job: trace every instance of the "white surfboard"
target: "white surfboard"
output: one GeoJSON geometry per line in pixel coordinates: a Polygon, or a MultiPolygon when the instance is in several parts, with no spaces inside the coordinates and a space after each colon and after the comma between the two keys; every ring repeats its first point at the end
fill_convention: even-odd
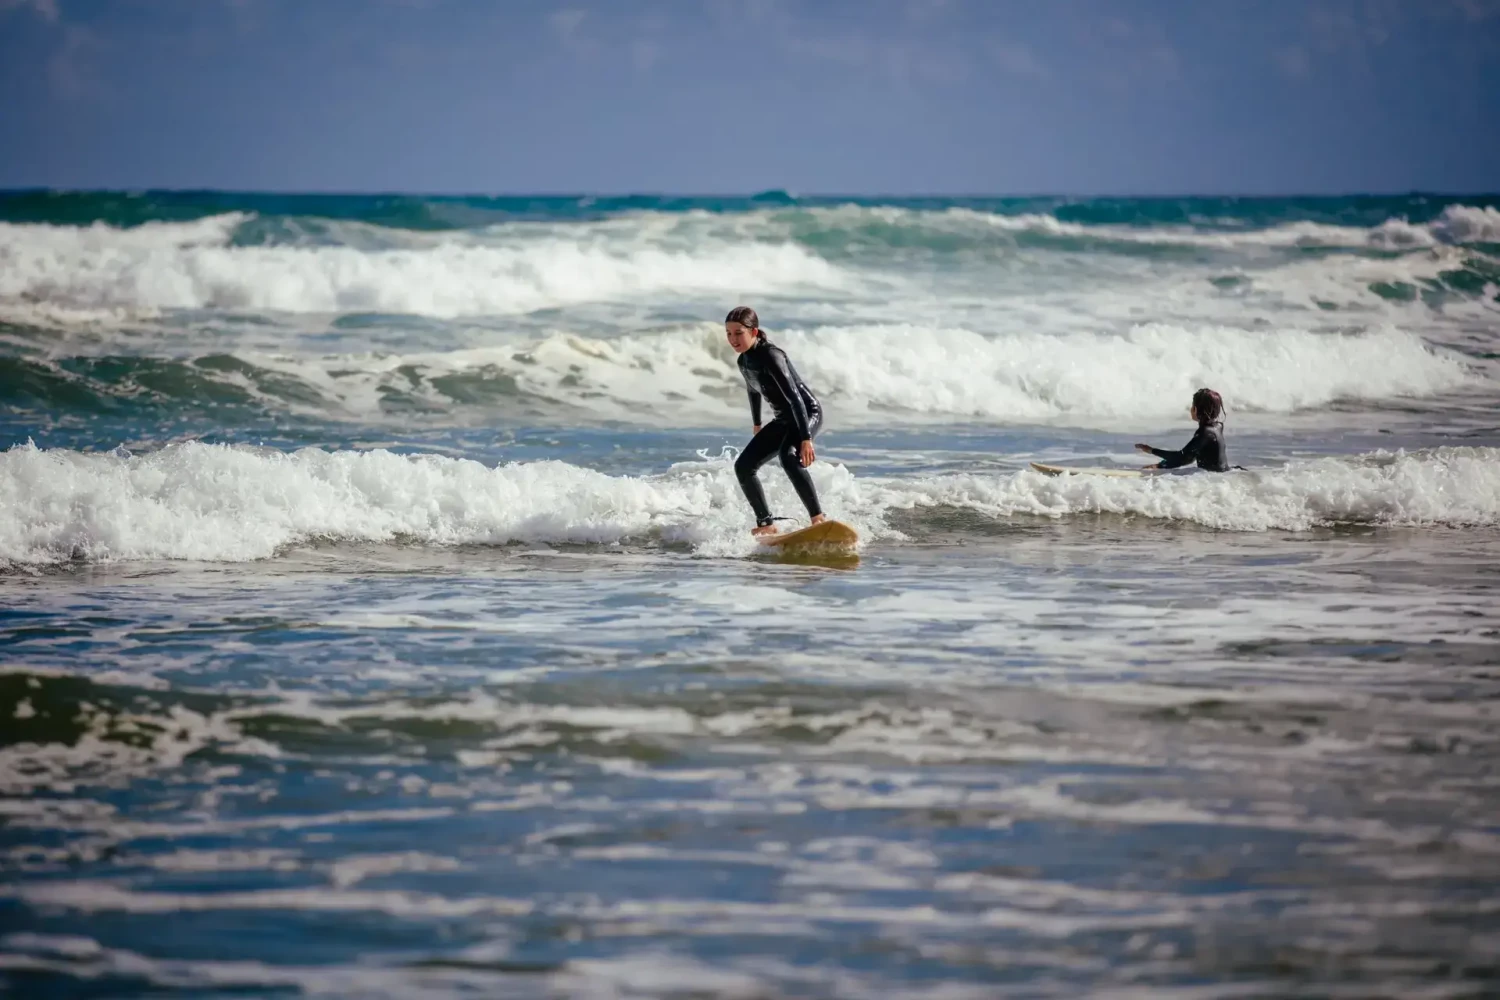
{"type": "Polygon", "coordinates": [[[1140,478],[1146,475],[1144,470],[1117,468],[1087,467],[1065,467],[1032,462],[1029,466],[1034,470],[1050,476],[1071,475],[1084,475],[1126,478],[1140,478]]]}

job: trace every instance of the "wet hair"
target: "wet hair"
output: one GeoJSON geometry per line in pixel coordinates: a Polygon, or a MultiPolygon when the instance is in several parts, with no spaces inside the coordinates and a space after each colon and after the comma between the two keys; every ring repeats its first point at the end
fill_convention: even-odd
{"type": "Polygon", "coordinates": [[[1212,423],[1221,420],[1224,411],[1222,398],[1218,392],[1208,388],[1200,388],[1194,393],[1192,404],[1196,411],[1199,423],[1204,424],[1212,423]]]}
{"type": "Polygon", "coordinates": [[[756,330],[759,336],[759,319],[755,310],[747,306],[740,306],[731,310],[726,317],[725,324],[732,323],[738,323],[748,328],[756,330]]]}

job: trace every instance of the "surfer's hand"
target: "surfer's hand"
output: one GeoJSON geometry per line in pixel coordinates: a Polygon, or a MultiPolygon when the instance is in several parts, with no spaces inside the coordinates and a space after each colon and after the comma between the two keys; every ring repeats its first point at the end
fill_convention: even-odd
{"type": "Polygon", "coordinates": [[[813,443],[810,439],[802,442],[800,446],[800,457],[801,465],[805,467],[812,465],[815,461],[815,453],[813,443]]]}
{"type": "Polygon", "coordinates": [[[1151,446],[1143,443],[1138,443],[1134,446],[1136,450],[1145,453],[1151,453],[1151,446]]]}

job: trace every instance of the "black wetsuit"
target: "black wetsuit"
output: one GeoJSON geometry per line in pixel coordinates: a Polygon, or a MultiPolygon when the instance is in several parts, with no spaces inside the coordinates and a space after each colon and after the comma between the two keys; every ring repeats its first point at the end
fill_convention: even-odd
{"type": "Polygon", "coordinates": [[[762,426],[735,461],[736,475],[760,525],[769,525],[773,521],[756,470],[779,452],[781,464],[811,516],[822,513],[811,477],[800,461],[800,443],[815,437],[821,427],[823,415],[819,401],[800,377],[783,351],[761,336],[753,347],[738,356],[738,365],[746,382],[753,425],[761,425],[761,405],[763,396],[773,410],[773,420],[762,426]]]}
{"type": "Polygon", "coordinates": [[[1173,451],[1151,448],[1151,453],[1163,459],[1156,468],[1167,469],[1179,468],[1195,461],[1199,468],[1219,472],[1229,471],[1227,452],[1223,438],[1223,423],[1217,422],[1201,424],[1191,440],[1181,450],[1173,451]]]}

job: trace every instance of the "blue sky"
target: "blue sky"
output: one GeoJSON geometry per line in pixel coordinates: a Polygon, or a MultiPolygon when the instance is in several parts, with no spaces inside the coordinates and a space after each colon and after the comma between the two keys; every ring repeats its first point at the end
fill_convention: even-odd
{"type": "Polygon", "coordinates": [[[588,192],[743,193],[777,188],[804,194],[1030,194],[1318,193],[1500,190],[1500,0],[583,0],[0,0],[0,186],[495,193],[588,192]]]}

